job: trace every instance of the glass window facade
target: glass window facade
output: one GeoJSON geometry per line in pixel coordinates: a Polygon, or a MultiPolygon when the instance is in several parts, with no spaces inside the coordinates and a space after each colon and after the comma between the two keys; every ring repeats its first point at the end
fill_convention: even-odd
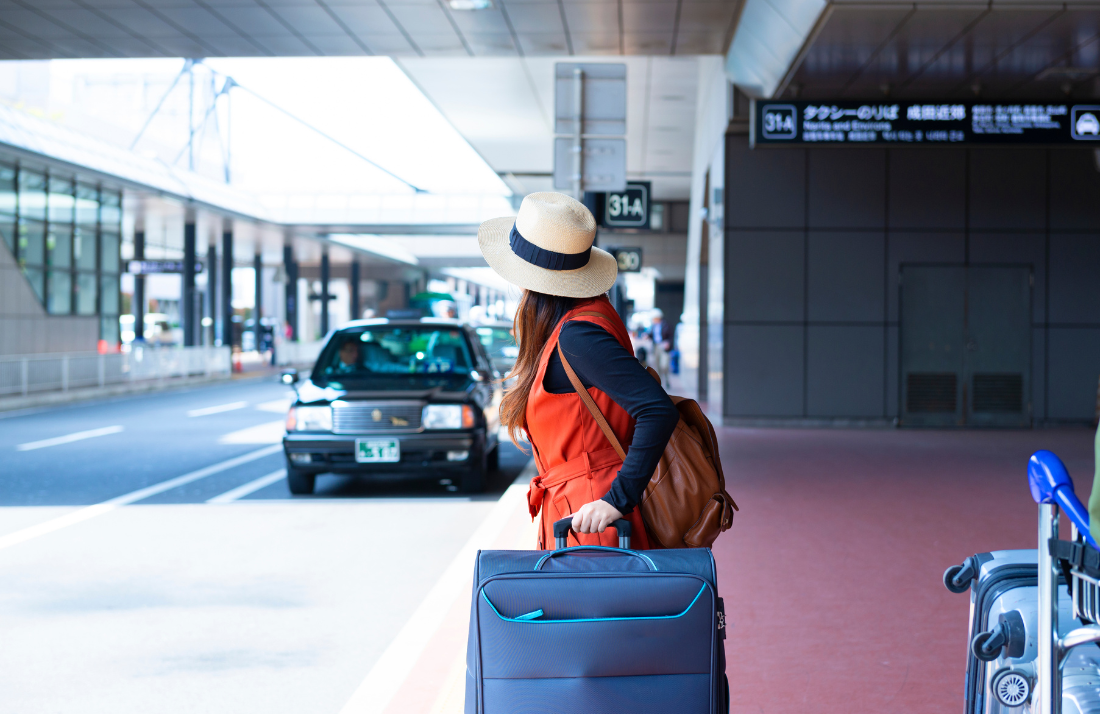
{"type": "Polygon", "coordinates": [[[74,180],[72,176],[37,171],[15,164],[0,164],[0,236],[12,252],[24,276],[51,315],[100,315],[100,338],[111,344],[118,344],[120,299],[121,192],[74,180]]]}

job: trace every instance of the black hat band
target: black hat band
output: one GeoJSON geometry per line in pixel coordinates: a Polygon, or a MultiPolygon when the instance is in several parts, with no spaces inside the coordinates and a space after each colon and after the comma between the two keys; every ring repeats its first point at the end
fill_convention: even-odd
{"type": "Polygon", "coordinates": [[[518,231],[514,224],[510,233],[509,244],[513,253],[525,261],[538,267],[556,271],[573,270],[584,267],[589,263],[591,252],[591,247],[581,253],[569,254],[551,251],[540,247],[526,240],[518,231]]]}

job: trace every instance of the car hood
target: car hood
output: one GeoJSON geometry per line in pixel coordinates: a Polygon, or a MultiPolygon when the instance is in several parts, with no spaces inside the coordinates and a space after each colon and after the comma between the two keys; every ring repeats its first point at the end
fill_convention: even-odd
{"type": "Polygon", "coordinates": [[[298,385],[298,402],[305,404],[346,399],[379,401],[394,400],[416,400],[428,402],[459,401],[464,400],[468,394],[468,390],[456,391],[446,391],[441,387],[422,390],[393,390],[379,391],[336,388],[332,386],[319,386],[307,379],[298,385]]]}

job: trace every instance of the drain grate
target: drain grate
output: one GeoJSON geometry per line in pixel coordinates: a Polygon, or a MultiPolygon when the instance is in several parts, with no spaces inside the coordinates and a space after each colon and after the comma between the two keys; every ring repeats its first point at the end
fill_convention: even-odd
{"type": "Polygon", "coordinates": [[[953,373],[909,373],[906,378],[907,391],[906,398],[906,411],[910,413],[955,413],[957,409],[957,375],[953,373]]]}

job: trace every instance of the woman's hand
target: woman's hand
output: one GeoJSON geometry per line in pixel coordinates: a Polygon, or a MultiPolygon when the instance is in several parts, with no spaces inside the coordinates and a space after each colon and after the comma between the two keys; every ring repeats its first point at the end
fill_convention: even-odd
{"type": "Polygon", "coordinates": [[[597,500],[584,505],[573,515],[572,528],[576,533],[593,533],[602,532],[616,520],[623,518],[623,514],[613,506],[602,500],[597,500]]]}

